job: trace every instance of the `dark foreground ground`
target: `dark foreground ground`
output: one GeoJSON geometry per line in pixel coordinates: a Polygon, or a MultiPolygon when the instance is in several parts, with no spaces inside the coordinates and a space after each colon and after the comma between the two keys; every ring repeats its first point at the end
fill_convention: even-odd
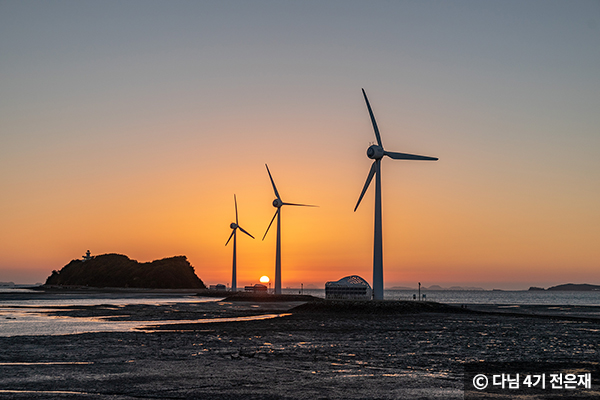
{"type": "MultiPolygon", "coordinates": [[[[101,316],[132,320],[186,319],[261,314],[279,312],[292,315],[266,320],[237,322],[171,325],[140,331],[51,336],[0,337],[0,398],[31,399],[71,399],[75,398],[108,399],[455,399],[463,399],[463,366],[470,362],[506,362],[523,361],[532,363],[585,361],[597,363],[599,359],[600,320],[593,317],[545,316],[485,313],[440,307],[427,310],[400,307],[394,312],[387,310],[360,312],[347,308],[340,311],[318,305],[295,308],[300,302],[273,303],[242,301],[217,307],[206,304],[178,304],[165,306],[85,307],[58,311],[56,315],[76,317],[101,316]]],[[[596,376],[593,389],[586,394],[600,397],[596,376]]],[[[555,398],[549,396],[521,398],[555,398]]]]}

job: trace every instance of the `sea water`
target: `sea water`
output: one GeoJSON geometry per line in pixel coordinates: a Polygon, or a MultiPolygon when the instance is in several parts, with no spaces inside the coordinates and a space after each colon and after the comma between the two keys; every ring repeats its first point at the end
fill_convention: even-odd
{"type": "MultiPolygon", "coordinates": [[[[561,306],[565,305],[582,306],[600,306],[600,291],[529,291],[525,290],[517,291],[491,290],[422,290],[420,292],[422,300],[439,302],[447,304],[466,305],[486,304],[495,305],[552,305],[561,306]]],[[[419,294],[418,290],[384,290],[384,300],[412,300],[417,299],[419,294]]],[[[283,294],[297,294],[301,293],[325,299],[325,289],[282,289],[283,294]]]]}
{"type": "MultiPolygon", "coordinates": [[[[0,290],[0,336],[45,335],[59,335],[92,332],[129,331],[151,325],[161,325],[191,322],[196,323],[221,321],[225,322],[255,319],[275,318],[282,315],[269,313],[248,317],[220,318],[197,320],[125,321],[113,321],[101,318],[59,317],[48,315],[49,312],[67,307],[104,305],[119,306],[142,304],[155,305],[174,303],[212,303],[211,307],[229,307],[222,303],[220,298],[209,298],[186,294],[168,293],[70,293],[47,293],[24,289],[4,289],[0,290]]],[[[438,291],[422,290],[420,295],[426,295],[421,300],[466,306],[481,305],[516,306],[530,305],[557,306],[600,306],[600,291],[579,292],[553,291],[438,291]]],[[[417,290],[385,290],[385,300],[413,300],[419,295],[417,290]]],[[[324,289],[284,289],[283,294],[306,294],[322,298],[326,297],[324,289]]]]}
{"type": "Polygon", "coordinates": [[[65,335],[96,332],[152,331],[152,326],[193,323],[228,322],[269,319],[287,315],[268,312],[268,306],[264,314],[247,316],[204,318],[206,319],[180,320],[116,321],[101,317],[73,317],[48,315],[54,311],[71,307],[103,305],[117,307],[123,307],[127,305],[165,305],[179,303],[206,303],[210,309],[224,310],[237,307],[229,303],[222,302],[222,298],[207,297],[185,294],[152,292],[100,293],[46,293],[38,291],[21,289],[15,289],[14,291],[4,290],[0,293],[0,337],[54,335],[65,335]]]}

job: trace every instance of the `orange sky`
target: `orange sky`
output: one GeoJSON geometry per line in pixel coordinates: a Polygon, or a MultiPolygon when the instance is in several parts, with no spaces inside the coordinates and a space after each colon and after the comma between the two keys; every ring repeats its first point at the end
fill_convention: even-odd
{"type": "Polygon", "coordinates": [[[258,239],[238,237],[238,286],[255,283],[262,275],[274,276],[275,230],[261,240],[275,209],[270,205],[274,197],[264,164],[268,163],[284,201],[314,204],[319,208],[284,207],[282,217],[282,286],[317,285],[355,273],[371,281],[374,187],[370,188],[357,212],[352,212],[371,165],[365,150],[375,139],[360,89],[366,88],[387,150],[440,157],[438,162],[383,161],[384,285],[471,285],[489,288],[523,288],[571,282],[600,284],[600,245],[600,138],[598,53],[589,51],[598,37],[585,21],[592,5],[548,7],[546,16],[530,19],[535,7],[494,4],[467,7],[462,1],[446,10],[444,5],[390,4],[365,11],[360,3],[347,3],[342,14],[326,6],[294,4],[253,8],[242,3],[236,12],[217,5],[181,4],[171,8],[167,2],[138,14],[115,5],[101,8],[90,3],[67,9],[57,3],[34,7],[6,3],[0,21],[0,45],[4,55],[0,70],[0,281],[43,282],[52,271],[85,254],[121,253],[142,261],[185,254],[206,284],[230,283],[232,248],[224,247],[234,215],[233,194],[237,195],[241,225],[258,239]]]}

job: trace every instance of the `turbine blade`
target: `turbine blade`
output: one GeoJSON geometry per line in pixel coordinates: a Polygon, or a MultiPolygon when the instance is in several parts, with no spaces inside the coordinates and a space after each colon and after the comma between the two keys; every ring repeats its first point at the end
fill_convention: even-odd
{"type": "Polygon", "coordinates": [[[311,207],[317,207],[319,206],[313,205],[302,204],[294,203],[282,203],[282,205],[300,206],[311,207]]]}
{"type": "Polygon", "coordinates": [[[238,215],[237,204],[236,195],[234,194],[235,209],[236,215],[236,226],[238,223],[238,215]]]}
{"type": "Polygon", "coordinates": [[[241,230],[241,231],[254,239],[255,239],[254,236],[253,236],[245,230],[240,226],[237,227],[241,230]]]}
{"type": "Polygon", "coordinates": [[[402,153],[385,151],[384,154],[385,155],[393,159],[402,160],[413,160],[432,161],[436,161],[439,159],[435,157],[424,156],[402,153]]]}
{"type": "Polygon", "coordinates": [[[235,229],[233,229],[231,234],[225,245],[226,246],[234,235],[235,233],[235,229]]]}
{"type": "Polygon", "coordinates": [[[354,209],[354,211],[356,211],[362,199],[372,180],[372,179],[376,172],[376,162],[378,161],[374,161],[369,172],[367,179],[361,193],[357,203],[354,209]]]}
{"type": "Polygon", "coordinates": [[[281,200],[281,198],[278,192],[272,177],[271,175],[267,164],[264,165],[266,166],[272,185],[274,190],[275,196],[276,194],[277,199],[281,200]]]}
{"type": "Polygon", "coordinates": [[[275,218],[279,212],[280,209],[278,208],[271,221],[262,239],[263,240],[264,240],[273,222],[275,218]]]}
{"type": "Polygon", "coordinates": [[[362,91],[370,116],[374,130],[378,145],[382,147],[383,147],[382,141],[380,135],[376,121],[369,102],[366,94],[363,88],[362,91]]]}

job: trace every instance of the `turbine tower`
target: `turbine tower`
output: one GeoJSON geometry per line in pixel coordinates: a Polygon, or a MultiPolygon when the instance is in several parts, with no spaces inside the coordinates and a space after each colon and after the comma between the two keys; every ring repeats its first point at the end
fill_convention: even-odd
{"type": "Polygon", "coordinates": [[[237,236],[236,232],[238,228],[244,233],[254,239],[254,237],[241,227],[238,223],[238,219],[237,202],[235,194],[234,193],[234,198],[236,217],[236,222],[230,224],[230,228],[233,230],[228,240],[225,245],[226,247],[233,236],[233,257],[232,274],[231,291],[236,293],[237,289],[236,252],[236,240],[237,236]]]}
{"type": "Polygon", "coordinates": [[[373,162],[366,181],[354,210],[355,212],[358,207],[375,174],[376,176],[375,199],[374,234],[373,263],[373,300],[383,300],[383,260],[382,237],[382,217],[381,194],[381,161],[384,155],[396,160],[412,160],[435,161],[439,158],[394,152],[389,152],[384,150],[381,138],[373,112],[364,89],[361,90],[363,94],[370,116],[377,142],[367,149],[367,155],[373,162]]]}
{"type": "Polygon", "coordinates": [[[264,240],[276,216],[277,218],[277,228],[276,251],[275,274],[275,294],[281,294],[281,220],[281,207],[285,205],[297,206],[316,207],[312,205],[289,203],[283,202],[279,194],[275,184],[268,168],[268,165],[265,164],[271,181],[276,199],[273,200],[272,205],[277,209],[263,237],[264,240]]]}

